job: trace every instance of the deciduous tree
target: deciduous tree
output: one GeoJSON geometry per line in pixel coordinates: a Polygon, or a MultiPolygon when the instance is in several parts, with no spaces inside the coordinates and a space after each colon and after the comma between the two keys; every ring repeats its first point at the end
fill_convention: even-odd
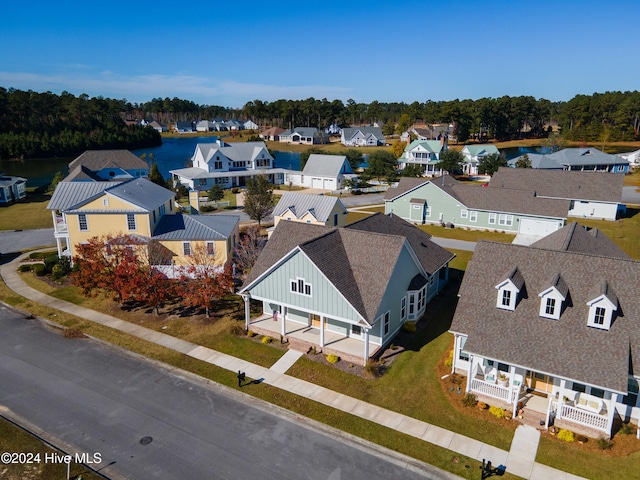
{"type": "Polygon", "coordinates": [[[529,157],[526,153],[520,157],[516,162],[515,166],[517,167],[515,168],[532,168],[532,166],[531,161],[529,157]]]}
{"type": "Polygon", "coordinates": [[[500,167],[504,167],[508,166],[506,158],[499,154],[495,153],[483,158],[479,160],[478,166],[478,170],[479,174],[492,176],[500,167]]]}
{"type": "Polygon", "coordinates": [[[244,210],[250,218],[258,222],[259,227],[262,220],[271,214],[275,206],[275,197],[272,188],[265,175],[259,175],[252,179],[248,179],[246,183],[247,187],[244,198],[244,210]]]}
{"type": "Polygon", "coordinates": [[[368,161],[369,166],[366,170],[367,174],[372,178],[375,178],[379,180],[383,179],[387,180],[395,176],[397,179],[397,159],[391,152],[383,150],[378,150],[370,154],[368,161]]]}
{"type": "Polygon", "coordinates": [[[435,164],[437,168],[447,171],[450,174],[454,174],[461,173],[463,168],[464,158],[463,154],[459,150],[455,150],[450,148],[440,154],[439,162],[435,164]]]}

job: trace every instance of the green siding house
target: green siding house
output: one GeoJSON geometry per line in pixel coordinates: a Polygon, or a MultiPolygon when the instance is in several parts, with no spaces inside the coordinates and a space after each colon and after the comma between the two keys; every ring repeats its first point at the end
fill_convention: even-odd
{"type": "Polygon", "coordinates": [[[536,195],[536,191],[509,189],[489,188],[478,184],[466,185],[459,182],[450,176],[446,175],[435,179],[415,178],[402,177],[396,188],[390,188],[385,195],[385,214],[394,214],[414,224],[450,224],[460,227],[495,230],[537,236],[544,236],[557,230],[565,225],[569,209],[570,201],[565,199],[545,198],[536,195]]]}
{"type": "Polygon", "coordinates": [[[438,293],[448,279],[448,264],[454,255],[431,241],[429,235],[397,217],[375,214],[341,229],[296,222],[280,222],[239,293],[245,301],[246,328],[268,335],[280,335],[293,346],[321,349],[324,353],[335,353],[342,358],[364,363],[389,343],[407,321],[416,322],[425,314],[427,302],[438,293]],[[250,319],[249,301],[253,299],[262,303],[262,315],[250,319]]]}

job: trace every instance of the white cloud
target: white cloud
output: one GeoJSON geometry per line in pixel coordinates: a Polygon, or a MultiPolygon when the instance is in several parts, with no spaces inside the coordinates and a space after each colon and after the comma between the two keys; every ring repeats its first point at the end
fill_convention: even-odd
{"type": "Polygon", "coordinates": [[[114,98],[125,98],[132,102],[144,102],[156,97],[177,97],[203,104],[216,104],[224,106],[240,107],[250,100],[259,99],[266,101],[281,99],[327,98],[331,100],[336,98],[347,99],[352,89],[338,86],[310,85],[281,86],[257,83],[244,83],[226,79],[220,80],[185,74],[167,75],[155,74],[128,76],[108,71],[90,74],[85,65],[67,65],[64,73],[45,74],[25,72],[8,72],[0,71],[0,85],[23,90],[45,91],[49,90],[59,92],[65,90],[75,94],[85,93],[91,96],[100,96],[114,98]]]}

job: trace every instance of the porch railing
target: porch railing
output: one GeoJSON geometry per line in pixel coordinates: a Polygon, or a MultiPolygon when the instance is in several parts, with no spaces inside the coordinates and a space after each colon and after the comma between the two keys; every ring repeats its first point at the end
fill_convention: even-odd
{"type": "Polygon", "coordinates": [[[67,233],[68,231],[68,226],[67,224],[62,217],[56,217],[55,228],[55,232],[53,233],[67,233]]]}
{"type": "Polygon", "coordinates": [[[471,384],[471,389],[485,395],[502,400],[509,403],[510,401],[510,388],[506,387],[500,386],[494,383],[478,379],[472,379],[471,384]]]}
{"type": "MultiPolygon", "coordinates": [[[[569,420],[580,424],[586,426],[598,429],[603,431],[608,432],[608,417],[609,416],[591,412],[563,403],[561,413],[561,418],[564,420],[569,420]]],[[[553,410],[557,412],[557,402],[552,402],[555,404],[553,410]]]]}

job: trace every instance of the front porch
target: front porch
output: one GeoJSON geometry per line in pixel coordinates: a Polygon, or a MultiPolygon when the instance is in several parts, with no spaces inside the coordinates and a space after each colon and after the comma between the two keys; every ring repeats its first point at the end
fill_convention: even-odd
{"type": "Polygon", "coordinates": [[[380,349],[379,345],[372,344],[362,339],[348,337],[325,329],[323,333],[320,328],[289,320],[283,320],[282,314],[275,317],[271,314],[263,314],[249,322],[249,329],[259,334],[276,338],[282,336],[283,340],[289,342],[289,348],[305,352],[312,348],[316,348],[316,351],[326,354],[332,353],[339,356],[342,360],[358,364],[366,363],[367,359],[376,355],[380,349]]]}

